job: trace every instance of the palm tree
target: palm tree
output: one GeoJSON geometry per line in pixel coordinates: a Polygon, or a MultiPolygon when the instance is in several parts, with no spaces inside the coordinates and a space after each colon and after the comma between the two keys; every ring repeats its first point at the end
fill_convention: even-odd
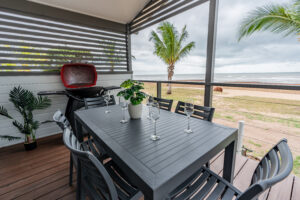
{"type": "MultiPolygon", "coordinates": [[[[162,22],[157,29],[157,32],[153,31],[151,33],[150,41],[154,41],[154,54],[158,56],[162,61],[168,65],[168,81],[171,81],[174,74],[175,63],[182,59],[184,57],[188,55],[191,50],[195,47],[195,42],[190,42],[184,46],[183,44],[188,37],[188,33],[186,30],[186,26],[183,28],[180,35],[175,27],[171,23],[167,22],[162,22]]],[[[169,84],[167,94],[171,94],[171,84],[169,84]]]]}
{"type": "Polygon", "coordinates": [[[285,4],[277,5],[273,4],[261,7],[256,8],[254,11],[250,12],[248,16],[242,21],[240,29],[238,35],[239,41],[244,37],[252,35],[254,32],[263,31],[267,30],[276,33],[285,33],[285,37],[291,34],[300,34],[300,0],[294,0],[293,4],[285,4]]]}

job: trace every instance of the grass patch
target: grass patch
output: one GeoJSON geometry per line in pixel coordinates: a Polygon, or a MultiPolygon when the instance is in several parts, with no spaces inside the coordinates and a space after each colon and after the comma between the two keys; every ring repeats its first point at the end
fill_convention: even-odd
{"type": "Polygon", "coordinates": [[[296,156],[296,158],[294,160],[293,171],[295,175],[300,176],[300,156],[296,156]]]}
{"type": "MultiPolygon", "coordinates": [[[[246,96],[238,96],[234,97],[223,97],[222,100],[228,106],[232,109],[238,110],[241,108],[245,109],[249,111],[257,112],[274,113],[285,114],[289,114],[300,115],[300,101],[282,99],[270,98],[254,97],[246,96]]],[[[217,108],[218,102],[215,102],[217,108]]]]}
{"type": "Polygon", "coordinates": [[[249,140],[248,141],[249,143],[257,147],[262,147],[262,145],[258,143],[253,142],[255,141],[249,140]]]}

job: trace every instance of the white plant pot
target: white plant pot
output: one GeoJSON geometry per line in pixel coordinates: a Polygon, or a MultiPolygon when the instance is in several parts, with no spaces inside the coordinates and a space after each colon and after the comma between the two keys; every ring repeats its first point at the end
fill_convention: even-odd
{"type": "Polygon", "coordinates": [[[142,112],[143,108],[142,104],[134,105],[133,105],[130,103],[128,107],[129,114],[132,120],[133,119],[140,119],[142,115],[142,112]]]}

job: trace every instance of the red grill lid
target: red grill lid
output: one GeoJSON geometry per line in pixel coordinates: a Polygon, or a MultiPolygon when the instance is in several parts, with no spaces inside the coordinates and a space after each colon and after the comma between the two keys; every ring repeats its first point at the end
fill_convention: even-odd
{"type": "Polygon", "coordinates": [[[63,83],[66,88],[74,88],[91,87],[96,85],[97,79],[97,74],[95,66],[90,64],[75,63],[71,63],[71,64],[64,64],[61,70],[61,78],[63,83]]]}

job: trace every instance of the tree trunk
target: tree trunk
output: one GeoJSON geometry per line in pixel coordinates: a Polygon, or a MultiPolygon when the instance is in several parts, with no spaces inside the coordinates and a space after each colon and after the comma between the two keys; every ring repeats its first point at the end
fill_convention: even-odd
{"type": "MultiPolygon", "coordinates": [[[[170,64],[168,68],[168,81],[172,81],[172,78],[174,74],[174,64],[170,64]]],[[[167,94],[172,94],[172,88],[170,83],[169,82],[168,87],[167,94]]]]}

